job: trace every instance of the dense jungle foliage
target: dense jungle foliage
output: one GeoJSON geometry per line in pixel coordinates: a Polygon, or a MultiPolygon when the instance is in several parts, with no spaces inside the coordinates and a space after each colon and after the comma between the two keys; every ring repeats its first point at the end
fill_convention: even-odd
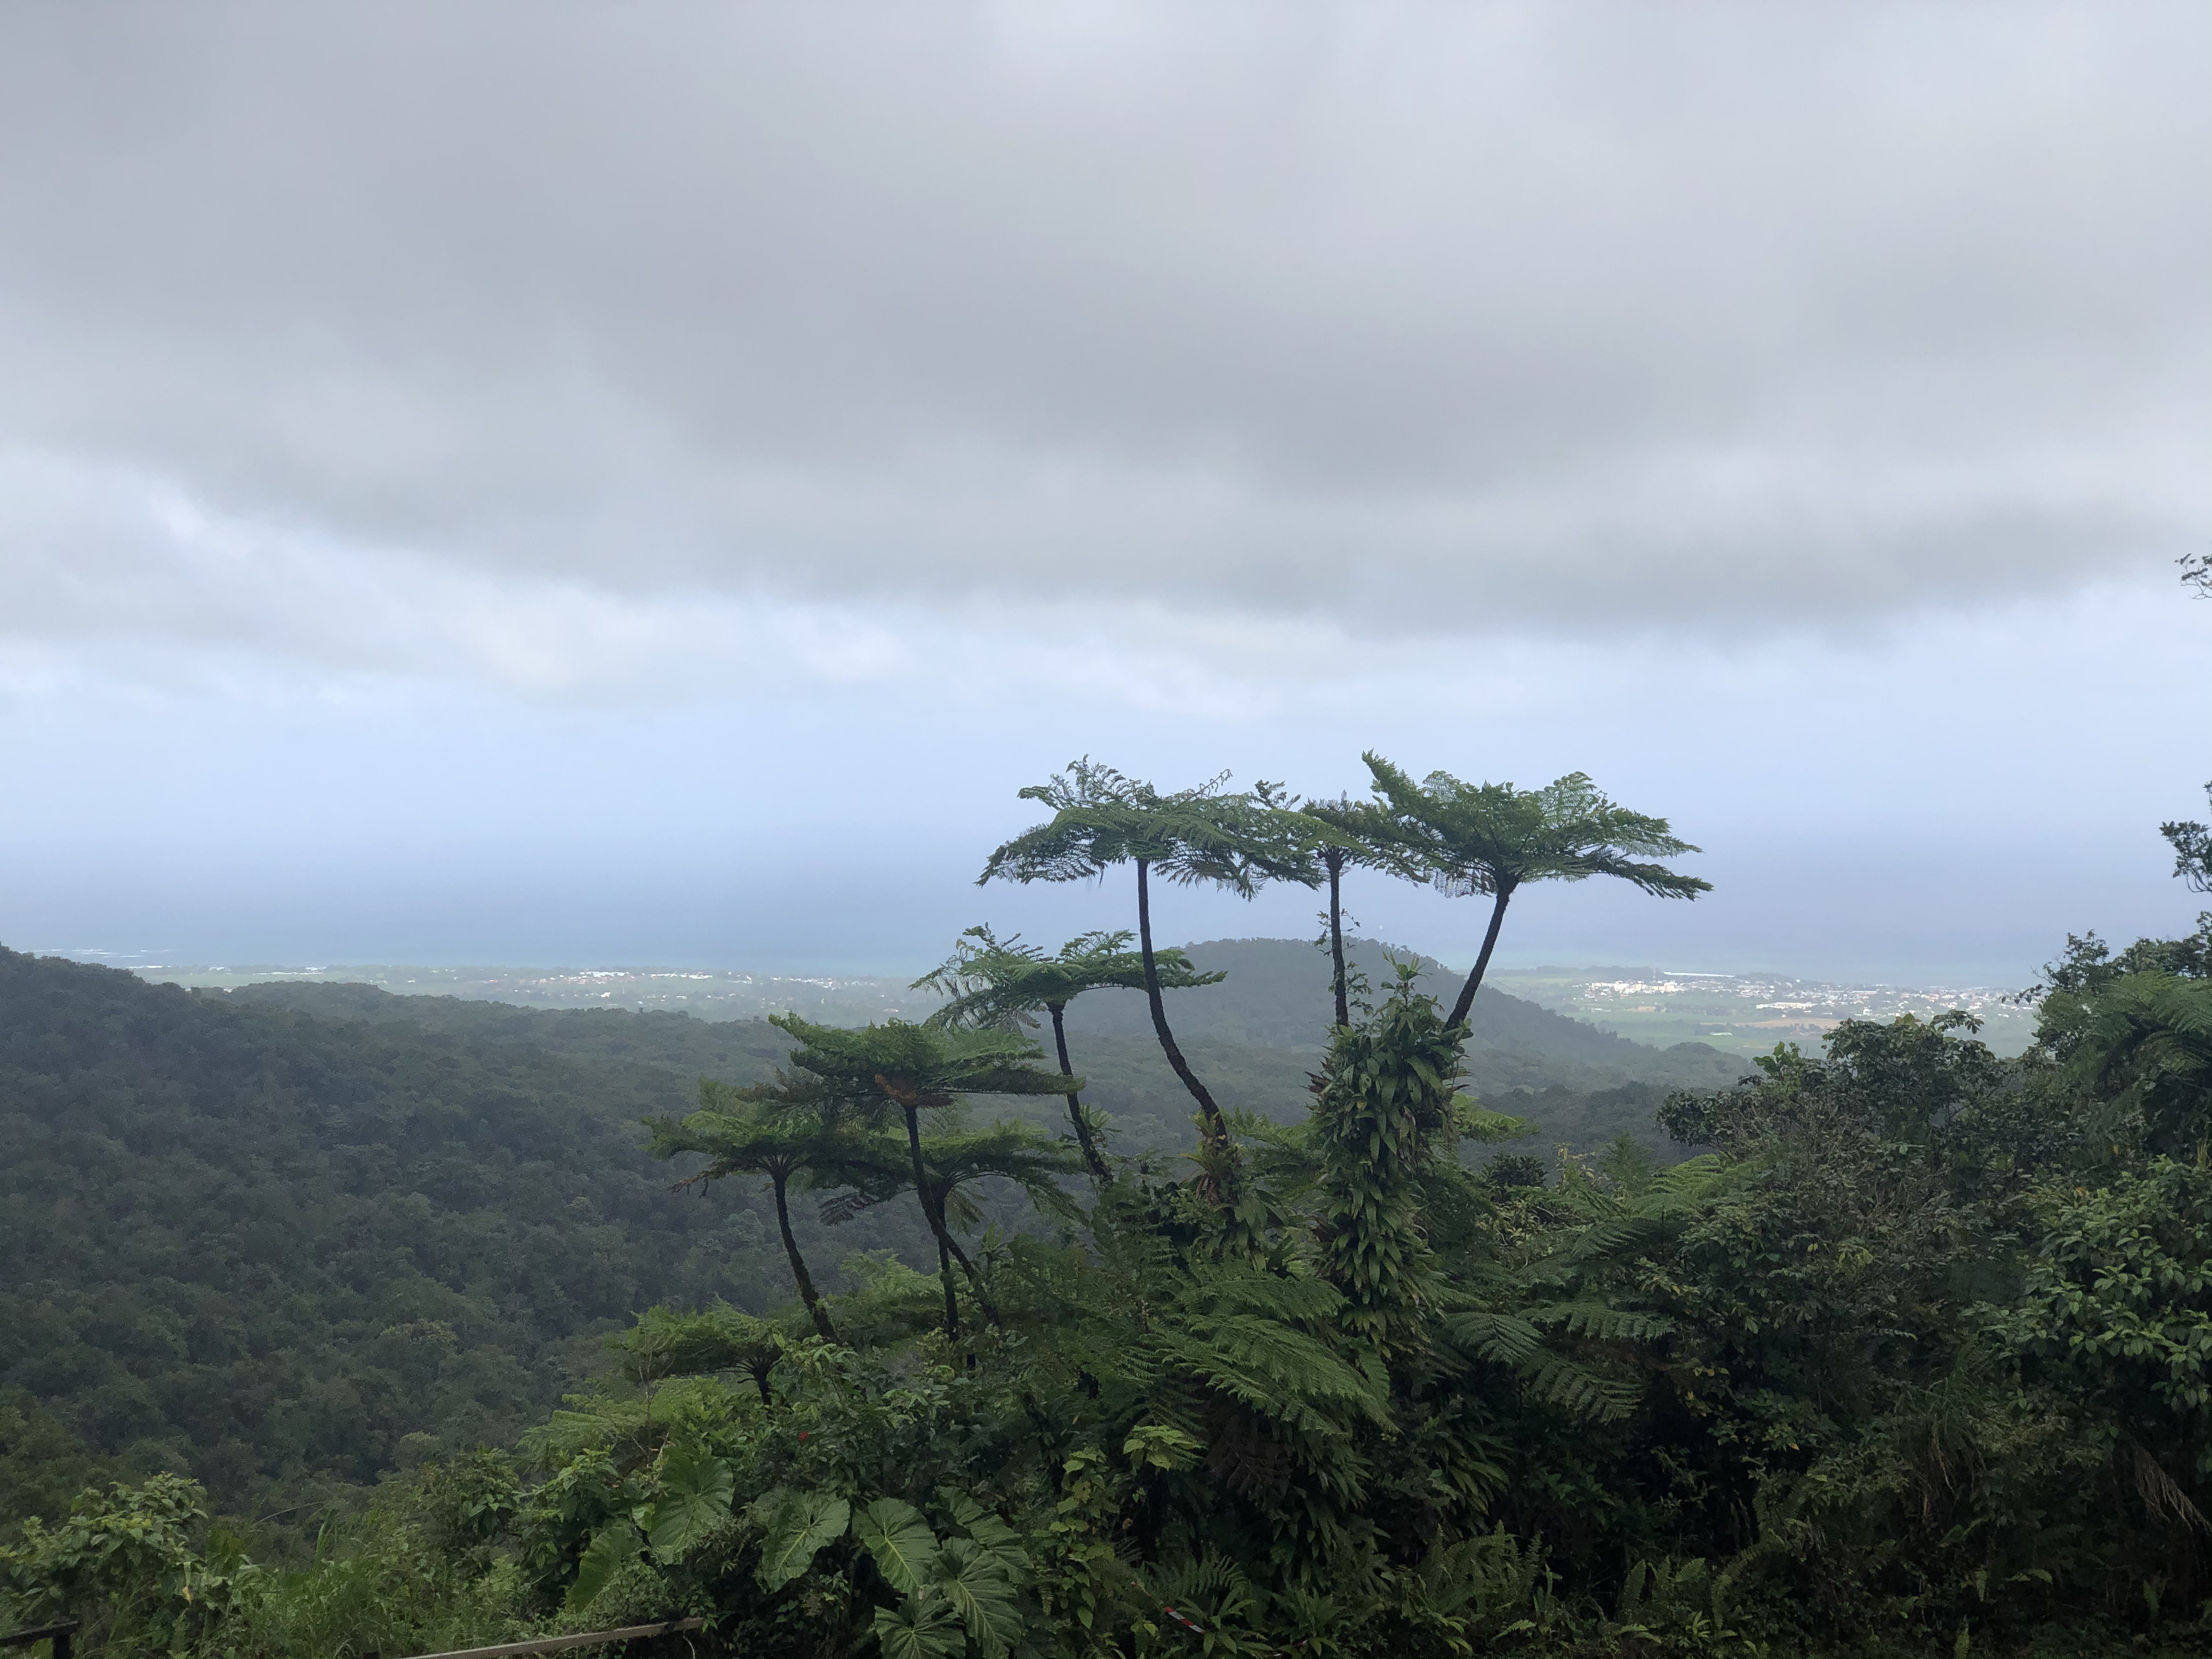
{"type": "MultiPolygon", "coordinates": [[[[781,1018],[785,1064],[754,1082],[710,1079],[650,1124],[671,1176],[768,1193],[794,1300],[772,1310],[672,1300],[609,1339],[613,1364],[506,1447],[438,1450],[322,1530],[312,1559],[258,1565],[248,1531],[210,1522],[205,1490],[173,1472],[88,1490],[64,1519],[27,1522],[0,1561],[16,1619],[79,1613],[111,1652],[402,1654],[696,1613],[699,1651],[956,1659],[1033,1655],[2197,1650],[2206,1644],[2212,1421],[2212,915],[2191,936],[2128,947],[2075,939],[2045,976],[2038,1046],[2017,1061],[1992,1056],[1966,1016],[1839,1026],[1818,1056],[1780,1048],[1738,1087],[1674,1092],[1656,1112],[1668,1141],[1697,1150],[1672,1164],[1632,1137],[1549,1162],[1510,1148],[1522,1127],[1463,1088],[1468,1009],[1516,890],[1536,880],[1606,876],[1686,900],[1702,887],[1653,860],[1693,849],[1572,777],[1536,792],[1406,776],[1376,758],[1374,802],[1297,803],[1270,789],[1164,793],[1083,763],[1033,792],[1048,818],[992,856],[988,878],[1068,879],[1131,866],[1138,927],[1042,951],[976,929],[935,976],[949,1000],[931,1023],[840,1030],[781,1018]],[[1338,1006],[1295,1115],[1225,1105],[1176,1038],[1171,1011],[1200,972],[1150,936],[1156,884],[1290,880],[1334,890],[1347,868],[1424,880],[1490,905],[1489,942],[1450,1008],[1407,971],[1370,986],[1338,950],[1338,1006]],[[1183,1152],[1131,1154],[1087,1099],[1069,1006],[1106,988],[1142,989],[1159,1049],[1195,1109],[1183,1152]],[[920,1232],[831,1286],[797,1224],[823,1194],[856,1218],[896,1210],[920,1232]],[[994,1224],[978,1199],[994,1187],[1034,1206],[1031,1225],[994,1224]],[[1031,1109],[986,1121],[993,1099],[1031,1109]]],[[[2180,873],[2205,886],[2202,825],[2173,824],[2180,873]]],[[[7,1432],[52,1436],[15,1407],[7,1432]]]]}
{"type": "MultiPolygon", "coordinates": [[[[338,986],[274,985],[195,996],[106,969],[0,951],[0,1530],[33,1513],[55,1518],[88,1480],[174,1473],[199,1480],[221,1514],[314,1522],[325,1504],[403,1466],[515,1437],[607,1363],[599,1341],[649,1305],[717,1301],[767,1314],[789,1296],[786,1261],[766,1197],[734,1183],[681,1197],[647,1149],[639,1119],[685,1110],[701,1077],[743,1085],[769,1078],[789,1039],[762,1021],[704,1022],[674,1014],[527,1010],[338,986]]],[[[1487,1088],[1546,1087],[1532,1114],[1566,1141],[1600,1140],[1660,1083],[1608,1084],[1627,1066],[1662,1080],[1723,1063],[1711,1051],[1642,1049],[1513,999],[1484,994],[1474,1052],[1487,1088]]],[[[1326,1030],[1327,968],[1304,944],[1246,941],[1196,948],[1231,973],[1197,1010],[1195,1054],[1232,1104],[1295,1114],[1316,1048],[1254,1046],[1250,1009],[1283,993],[1304,1004],[1308,1035],[1326,1030]]],[[[1125,1151],[1164,1149],[1182,1133],[1181,1090],[1149,1036],[1138,1036],[1103,996],[1079,1024],[1092,1089],[1125,1151]]],[[[793,1224],[832,1289],[858,1288],[845,1260],[884,1250],[927,1262],[935,1247],[911,1206],[872,1206],[832,1226],[816,1201],[797,1208],[793,1224]]],[[[1027,1201],[987,1182],[978,1197],[1002,1226],[1031,1224],[1027,1201]]]]}

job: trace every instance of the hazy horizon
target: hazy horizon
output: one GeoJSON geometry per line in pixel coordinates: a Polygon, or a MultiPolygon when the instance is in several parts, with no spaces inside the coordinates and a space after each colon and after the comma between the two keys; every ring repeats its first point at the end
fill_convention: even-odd
{"type": "MultiPolygon", "coordinates": [[[[1014,792],[1083,753],[1173,787],[1230,769],[1321,796],[1362,787],[1359,753],[1526,787],[1577,769],[1698,845],[1711,896],[1686,906],[1593,885],[1517,902],[1503,960],[1764,969],[1843,981],[2025,983],[2072,933],[2173,935],[2196,916],[2155,826],[2203,815],[2212,752],[2185,712],[2212,653],[2212,605],[2189,602],[2172,564],[2212,538],[2212,111],[2193,71],[2212,50],[2212,14],[2194,6],[976,5],[914,9],[544,6],[525,31],[474,9],[13,10],[0,27],[0,938],[20,948],[179,951],[204,960],[737,963],[849,971],[929,963],[979,920],[1048,939],[1128,920],[1127,893],[976,891],[983,855],[1031,818],[1014,792]]],[[[1350,896],[1364,926],[1449,962],[1473,957],[1477,908],[1364,882],[1350,896]]],[[[1161,923],[1175,937],[1306,933],[1313,898],[1173,894],[1161,923]]]]}
{"type": "MultiPolygon", "coordinates": [[[[927,971],[945,956],[829,958],[799,954],[776,959],[740,954],[669,956],[599,954],[562,957],[404,952],[374,955],[309,952],[289,957],[29,942],[0,939],[0,945],[35,956],[52,956],[144,973],[159,969],[211,975],[338,973],[347,969],[479,969],[501,972],[592,973],[695,972],[793,979],[830,977],[907,984],[927,971]]],[[[1894,988],[2021,988],[2033,981],[2046,957],[2017,970],[2009,963],[1985,964],[1992,972],[1932,971],[1914,979],[1814,971],[1801,964],[1749,958],[1725,963],[1595,954],[1571,959],[1501,946],[1493,957],[1493,973],[1657,973],[1686,976],[1776,977],[1894,988]]],[[[1267,940],[1312,945],[1320,963],[1322,951],[1308,935],[1289,933],[1218,931],[1160,937],[1161,944],[1193,947],[1216,941],[1267,940]]],[[[1430,957],[1454,973],[1464,973],[1472,964],[1474,950],[1444,954],[1394,938],[1360,933],[1358,940],[1430,957]]],[[[1039,933],[1037,943],[1057,944],[1039,933]]]]}

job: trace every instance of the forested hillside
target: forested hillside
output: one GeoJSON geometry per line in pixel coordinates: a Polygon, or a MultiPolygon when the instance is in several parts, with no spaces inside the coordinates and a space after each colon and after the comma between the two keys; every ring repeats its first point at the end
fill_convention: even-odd
{"type": "MultiPolygon", "coordinates": [[[[102,968],[0,954],[0,1248],[12,1268],[0,1291],[0,1387],[19,1390],[20,1443],[41,1410],[85,1458],[107,1458],[125,1472],[189,1472],[229,1508],[279,1508],[458,1446],[507,1442],[603,1362],[597,1339],[653,1303],[716,1300],[763,1312],[788,1294],[763,1196],[738,1183],[679,1197],[668,1167],[646,1153],[641,1118],[690,1110],[697,1079],[759,1082],[791,1047],[786,1035],[761,1020],[710,1022],[672,1013],[536,1010],[347,986],[276,984],[195,995],[102,968]]],[[[1192,1054],[1230,1106],[1289,1122],[1303,1115],[1318,1049],[1289,1019],[1256,1016],[1290,987],[1310,1035],[1326,1013],[1325,963],[1306,945],[1250,941],[1195,948],[1231,977],[1187,994],[1192,1054]]],[[[1152,1041],[1113,1007],[1077,1029],[1092,1101],[1115,1121],[1122,1151],[1154,1151],[1187,1138],[1190,1105],[1152,1041]]],[[[1667,1069],[1670,1060],[1508,998],[1485,995],[1474,1072],[1496,1087],[1612,1075],[1541,1042],[1667,1069]]],[[[1544,1127],[1532,1147],[1600,1144],[1626,1121],[1652,1135],[1656,1087],[1581,1092],[1558,1084],[1520,1109],[1544,1127]]],[[[888,1249],[926,1267],[927,1234],[900,1208],[866,1209],[832,1230],[809,1201],[793,1220],[833,1291],[852,1288],[836,1264],[849,1254],[888,1249]]],[[[1009,1101],[1003,1112],[1048,1124],[1055,1108],[1009,1101]]],[[[1019,1219],[994,1191],[991,1212],[1019,1219]]]]}
{"type": "MultiPolygon", "coordinates": [[[[784,1299],[782,1260],[748,1194],[675,1194],[670,1170],[645,1152],[640,1118],[691,1109],[697,1075],[753,1081],[781,1054],[771,1027],[704,1024],[671,1016],[525,1014],[481,1004],[420,1007],[431,1019],[313,1018],[276,1006],[147,985],[121,972],[0,951],[0,1387],[26,1391],[88,1452],[116,1456],[131,1471],[189,1470],[228,1508],[281,1507],[339,1483],[370,1481],[405,1457],[512,1438],[602,1359],[596,1339],[659,1300],[770,1306],[784,1299]]],[[[823,1254],[915,1244],[918,1224],[889,1207],[830,1233],[806,1210],[798,1222],[823,1254]]],[[[331,1012],[387,1014],[398,999],[326,994],[331,1012]]]]}
{"type": "MultiPolygon", "coordinates": [[[[1626,1134],[1554,1162],[1512,1150],[1525,1125],[1461,1086],[1501,1048],[1469,1048],[1480,966],[1443,1003],[1416,971],[1336,979],[1322,1048],[1176,1037],[1170,1013],[1218,970],[1139,933],[1091,932],[1049,951],[973,930],[934,980],[946,998],[931,1021],[838,1027],[781,1014],[766,1026],[428,1005],[336,989],[197,997],[73,964],[0,956],[6,1290],[0,1454],[18,1528],[0,1544],[0,1609],[27,1622],[75,1611],[117,1656],[417,1652],[696,1613],[705,1650],[762,1659],[1129,1659],[1419,1656],[2202,1652],[2211,1639],[2212,915],[2191,934],[2112,950],[2078,938],[2045,972],[2033,1050],[2000,1059],[1962,1013],[1840,1025],[1817,1054],[1780,1048],[1732,1087],[1547,1091],[1527,1098],[1582,1125],[1655,1107],[1674,1163],[1626,1134]],[[1067,1014],[1139,987],[1185,1128],[1170,1156],[1117,1134],[1060,1044],[1097,1051],[1101,1098],[1131,1036],[1067,1014]],[[289,1504],[320,1527],[311,1559],[285,1534],[289,1504]]],[[[1170,795],[1084,762],[1036,791],[1047,820],[993,854],[987,874],[1063,880],[1128,863],[1167,868],[1231,886],[1310,877],[1325,852],[1457,872],[1439,885],[1492,897],[1493,938],[1518,871],[1692,898],[1704,886],[1625,854],[1683,851],[1669,830],[1570,777],[1537,792],[1406,776],[1370,757],[1388,810],[1199,789],[1170,795]]],[[[2204,826],[2172,823],[2179,874],[2212,891],[2204,826]]]]}

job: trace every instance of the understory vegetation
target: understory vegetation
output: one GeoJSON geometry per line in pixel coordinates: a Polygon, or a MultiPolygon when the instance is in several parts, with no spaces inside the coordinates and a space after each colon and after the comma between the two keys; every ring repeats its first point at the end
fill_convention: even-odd
{"type": "MultiPolygon", "coordinates": [[[[1574,775],[1537,791],[1411,776],[1370,756],[1371,799],[1299,803],[1268,786],[1165,792],[1083,762],[1030,792],[1045,820],[990,856],[986,881],[1131,877],[1132,924],[1046,951],[976,928],[932,977],[946,999],[932,1020],[840,1030],[782,1016],[780,1063],[641,1104],[665,1182],[748,1189],[788,1300],[673,1297],[604,1337],[611,1363],[519,1432],[426,1446],[362,1505],[326,1507],[302,1553],[211,1514],[207,1486],[181,1468],[100,1481],[59,1510],[62,1428],[27,1390],[0,1401],[0,1452],[47,1485],[0,1554],[6,1613],[23,1623],[75,1613],[110,1653],[400,1655],[696,1613],[706,1626],[668,1650],[917,1659],[1150,1656],[2199,1651],[2212,1634],[2212,927],[2123,950],[2075,939],[2040,985],[2039,1043],[2017,1060],[1992,1055],[1966,1015],[1840,1025],[1817,1054],[1781,1047],[1737,1086],[1638,1096],[1660,1133],[1547,1158],[1467,1085],[1468,1017],[1516,894],[1542,880],[1606,878],[1686,901],[1705,887],[1662,862],[1695,849],[1574,775]],[[1297,1097],[1262,1113],[1222,1097],[1175,1023],[1206,972],[1152,936],[1164,888],[1206,882],[1248,894],[1267,880],[1324,888],[1333,999],[1297,1097]],[[1425,882],[1487,907],[1481,956],[1448,1002],[1406,967],[1368,975],[1344,944],[1340,884],[1349,872],[1425,882]],[[1180,1150],[1130,1148],[1086,1094],[1079,1002],[1135,992],[1192,1124],[1180,1150]],[[898,1217],[896,1244],[825,1262],[818,1227],[898,1217]]],[[[473,1286],[489,1318],[540,1281],[602,1320],[622,1290],[559,1278],[563,1224],[549,1201],[501,1279],[473,1286]]],[[[482,1112],[485,1167],[513,1168],[531,1120],[522,1082],[482,1112]]],[[[178,1294],[149,1293],[147,1327],[185,1348],[205,1339],[178,1294]]],[[[2189,884],[2212,888],[2203,825],[2165,826],[2189,884]]],[[[277,1242],[240,1238],[238,1302],[277,1242]]],[[[362,1248],[398,1249],[363,1218],[362,1248]]]]}

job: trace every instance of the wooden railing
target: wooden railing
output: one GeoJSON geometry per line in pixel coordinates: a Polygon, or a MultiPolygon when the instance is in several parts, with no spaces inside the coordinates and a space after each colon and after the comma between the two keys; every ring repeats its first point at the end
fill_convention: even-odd
{"type": "Polygon", "coordinates": [[[28,1645],[42,1640],[52,1640],[52,1659],[70,1659],[71,1638],[80,1627],[80,1620],[68,1620],[42,1626],[21,1631],[0,1638],[0,1649],[28,1645]]]}
{"type": "MultiPolygon", "coordinates": [[[[701,1617],[685,1619],[418,1656],[417,1659],[507,1659],[633,1640],[665,1633],[701,1629],[705,1622],[701,1617]]],[[[0,1650],[28,1645],[46,1639],[52,1642],[52,1659],[71,1659],[71,1638],[81,1627],[79,1620],[70,1620],[0,1637],[0,1650]]],[[[363,1656],[363,1659],[380,1659],[374,1653],[363,1656]]]]}
{"type": "MultiPolygon", "coordinates": [[[[433,1655],[417,1656],[414,1659],[503,1659],[638,1639],[665,1633],[701,1629],[705,1622],[702,1617],[690,1618],[585,1633],[560,1636],[433,1655]]],[[[65,1653],[58,1651],[55,1659],[66,1659],[65,1653]]],[[[365,1655],[362,1659],[379,1659],[375,1655],[365,1655]]]]}

